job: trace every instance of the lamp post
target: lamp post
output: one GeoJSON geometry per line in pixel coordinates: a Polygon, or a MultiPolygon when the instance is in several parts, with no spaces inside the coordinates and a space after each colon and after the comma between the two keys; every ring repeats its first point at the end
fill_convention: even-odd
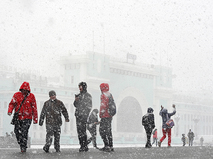
{"type": "Polygon", "coordinates": [[[195,135],[196,140],[198,137],[198,128],[197,123],[199,122],[200,118],[197,116],[196,115],[193,119],[193,120],[195,124],[195,134],[194,132],[195,135]]]}
{"type": "Polygon", "coordinates": [[[176,124],[176,133],[175,131],[176,137],[178,136],[179,128],[179,124],[178,123],[180,119],[180,117],[181,116],[177,115],[174,117],[176,124]]]}

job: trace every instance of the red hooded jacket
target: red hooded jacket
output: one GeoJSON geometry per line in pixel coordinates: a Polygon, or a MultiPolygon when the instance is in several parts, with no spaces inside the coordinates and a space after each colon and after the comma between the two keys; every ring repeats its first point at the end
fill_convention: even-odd
{"type": "Polygon", "coordinates": [[[101,93],[102,91],[101,99],[100,112],[99,114],[100,118],[106,118],[113,117],[109,115],[108,111],[109,105],[108,107],[109,100],[110,92],[108,92],[109,90],[109,85],[107,83],[103,83],[100,85],[101,93]]]}
{"type": "MultiPolygon", "coordinates": [[[[19,113],[19,120],[29,119],[33,119],[34,123],[37,123],[38,119],[37,113],[37,109],[36,100],[34,94],[30,93],[30,86],[28,82],[23,82],[19,90],[25,89],[26,90],[29,92],[27,97],[21,107],[19,113]]],[[[13,109],[17,112],[19,108],[21,103],[23,100],[25,96],[20,92],[16,92],[13,96],[13,97],[10,103],[9,102],[8,113],[12,113],[13,109]]]]}

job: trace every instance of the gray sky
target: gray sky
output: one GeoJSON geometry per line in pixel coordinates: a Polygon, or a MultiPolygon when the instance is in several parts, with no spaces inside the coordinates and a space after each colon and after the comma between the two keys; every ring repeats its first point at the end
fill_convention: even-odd
{"type": "Polygon", "coordinates": [[[211,92],[213,84],[212,78],[213,76],[212,69],[213,47],[212,43],[213,39],[213,0],[142,0],[110,0],[106,1],[102,0],[65,0],[61,1],[55,0],[5,0],[0,2],[0,46],[1,64],[8,64],[22,69],[29,68],[34,70],[38,70],[43,74],[48,72],[52,75],[57,74],[58,68],[57,62],[61,55],[76,54],[82,54],[88,51],[93,51],[119,57],[125,61],[126,55],[128,53],[137,55],[137,62],[158,64],[173,67],[173,74],[177,75],[173,80],[174,89],[197,91],[209,90],[211,92]]]}

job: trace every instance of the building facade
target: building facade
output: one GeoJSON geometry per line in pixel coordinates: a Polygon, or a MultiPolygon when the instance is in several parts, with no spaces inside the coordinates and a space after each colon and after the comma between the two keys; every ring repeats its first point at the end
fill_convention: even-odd
{"type": "MultiPolygon", "coordinates": [[[[61,143],[66,144],[78,144],[74,113],[75,109],[73,103],[75,94],[79,93],[78,84],[79,82],[83,81],[87,82],[88,88],[88,92],[92,95],[93,109],[95,108],[99,109],[100,105],[100,97],[101,93],[99,87],[101,83],[108,83],[116,103],[117,107],[117,113],[113,118],[112,128],[114,141],[116,143],[144,143],[146,139],[145,132],[141,123],[142,116],[146,113],[148,107],[152,107],[154,111],[156,126],[157,130],[161,130],[161,117],[159,116],[160,106],[162,105],[170,110],[173,103],[177,104],[178,114],[174,117],[177,122],[177,128],[172,130],[174,135],[176,134],[180,135],[184,129],[186,131],[189,127],[189,124],[193,124],[191,116],[193,113],[190,109],[179,102],[178,98],[174,98],[174,92],[172,89],[172,69],[167,67],[131,62],[130,56],[127,57],[127,61],[121,62],[116,59],[111,59],[111,57],[107,55],[92,52],[88,52],[83,55],[73,55],[62,57],[59,62],[61,69],[58,75],[54,78],[39,76],[33,73],[21,73],[11,68],[3,67],[1,68],[0,101],[0,135],[2,136],[7,132],[13,131],[13,127],[10,123],[11,118],[7,114],[8,103],[9,103],[13,95],[19,88],[23,81],[28,81],[31,87],[31,91],[36,97],[39,115],[45,101],[49,99],[48,94],[49,90],[55,90],[57,94],[57,98],[63,102],[68,110],[70,118],[70,123],[65,123],[63,118],[63,121],[61,139],[61,143]],[[184,128],[181,123],[185,123],[186,119],[191,121],[184,128]]],[[[40,144],[44,143],[46,133],[45,126],[40,127],[37,123],[30,128],[30,135],[32,139],[32,144],[40,144]]],[[[212,119],[212,115],[209,115],[208,121],[212,119]]],[[[211,130],[207,130],[207,132],[212,133],[212,127],[211,130]]],[[[201,108],[204,113],[206,108],[201,108]]],[[[160,136],[162,131],[158,131],[160,136]]],[[[101,142],[100,137],[99,138],[98,142],[101,142]]]]}

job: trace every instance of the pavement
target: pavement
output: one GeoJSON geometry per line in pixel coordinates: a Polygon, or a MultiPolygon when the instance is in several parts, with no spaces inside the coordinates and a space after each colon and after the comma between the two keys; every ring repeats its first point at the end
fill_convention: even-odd
{"type": "Polygon", "coordinates": [[[199,158],[206,159],[212,159],[213,157],[213,147],[210,146],[206,147],[208,146],[203,147],[199,146],[188,147],[188,146],[183,147],[181,146],[176,146],[178,147],[173,147],[169,148],[165,147],[154,147],[150,148],[138,147],[116,147],[114,148],[114,152],[103,152],[99,150],[90,147],[88,152],[78,152],[78,148],[61,148],[61,153],[56,153],[54,149],[52,148],[51,148],[49,153],[43,152],[42,147],[40,148],[28,148],[26,153],[21,153],[19,148],[4,148],[0,149],[0,159],[53,159],[51,158],[58,159],[141,159],[139,158],[148,159],[201,159],[199,158]]]}

